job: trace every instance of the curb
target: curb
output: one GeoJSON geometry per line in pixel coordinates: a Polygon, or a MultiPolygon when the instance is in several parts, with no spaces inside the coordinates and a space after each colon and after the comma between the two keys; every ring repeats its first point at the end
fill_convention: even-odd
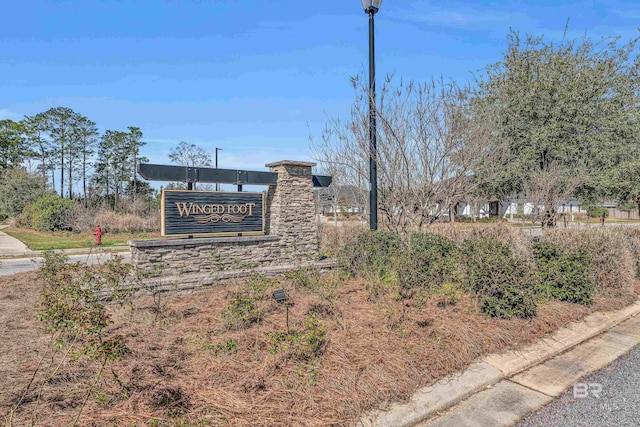
{"type": "MultiPolygon", "coordinates": [[[[68,249],[52,249],[53,252],[71,255],[77,255],[97,253],[104,253],[125,252],[129,251],[129,246],[111,246],[107,247],[76,248],[68,249]]],[[[0,255],[0,259],[10,260],[13,259],[30,259],[36,257],[40,257],[47,251],[43,250],[29,250],[24,252],[5,253],[0,255]]]]}
{"type": "Polygon", "coordinates": [[[466,370],[448,376],[429,386],[421,388],[413,395],[408,403],[392,405],[387,411],[375,410],[365,415],[355,424],[359,427],[390,426],[406,427],[413,426],[435,416],[477,393],[534,366],[538,365],[570,349],[603,333],[634,316],[640,314],[640,298],[634,304],[613,312],[596,312],[579,321],[557,330],[549,336],[519,350],[513,350],[497,354],[488,355],[473,363],[466,370]]]}

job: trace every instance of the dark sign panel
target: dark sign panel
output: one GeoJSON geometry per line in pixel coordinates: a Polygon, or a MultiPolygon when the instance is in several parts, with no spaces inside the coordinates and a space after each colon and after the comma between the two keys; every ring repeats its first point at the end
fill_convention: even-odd
{"type": "MultiPolygon", "coordinates": [[[[203,168],[169,165],[143,164],[138,164],[138,173],[147,180],[166,181],[219,183],[223,184],[246,185],[277,185],[277,173],[260,171],[254,171],[236,170],[212,168],[203,168]]],[[[328,176],[313,175],[313,181],[314,187],[328,187],[332,181],[332,177],[328,176]]]]}
{"type": "Polygon", "coordinates": [[[162,236],[208,234],[224,235],[247,234],[264,234],[264,193],[239,192],[183,191],[164,190],[162,194],[161,204],[162,210],[162,236]]]}

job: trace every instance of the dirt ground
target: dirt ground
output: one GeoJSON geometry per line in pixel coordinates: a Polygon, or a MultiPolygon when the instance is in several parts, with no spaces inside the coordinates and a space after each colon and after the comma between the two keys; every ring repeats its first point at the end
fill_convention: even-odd
{"type": "Polygon", "coordinates": [[[483,354],[521,346],[593,311],[624,306],[635,300],[635,294],[615,300],[599,298],[591,308],[557,301],[542,306],[534,319],[494,320],[479,313],[468,296],[452,305],[433,297],[400,302],[390,293],[373,297],[360,282],[327,275],[320,282],[340,285],[312,288],[283,280],[271,283],[268,291],[282,287],[288,287],[292,304],[289,314],[291,330],[302,330],[305,315],[312,312],[326,329],[326,341],[314,357],[300,357],[274,347],[273,333],[286,331],[286,311],[270,299],[262,301],[264,313],[260,322],[235,331],[224,327],[223,309],[242,284],[231,283],[184,295],[143,296],[126,304],[109,306],[112,322],[108,329],[123,336],[130,353],[108,365],[96,381],[100,363],[73,354],[56,369],[62,357],[38,316],[42,285],[35,272],[0,278],[0,397],[0,419],[4,424],[53,426],[71,425],[82,407],[78,425],[227,425],[304,426],[353,425],[362,412],[408,398],[414,390],[464,367],[483,354]],[[90,386],[96,383],[83,409],[81,404],[90,386]]]}

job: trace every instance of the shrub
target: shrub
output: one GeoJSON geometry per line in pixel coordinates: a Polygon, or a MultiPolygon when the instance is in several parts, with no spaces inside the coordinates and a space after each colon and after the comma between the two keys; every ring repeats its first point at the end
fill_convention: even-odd
{"type": "Polygon", "coordinates": [[[536,315],[536,306],[534,298],[531,294],[508,283],[496,283],[490,289],[486,289],[480,300],[480,307],[483,312],[491,317],[497,317],[507,319],[514,317],[528,318],[536,315]]]}
{"type": "Polygon", "coordinates": [[[590,304],[593,300],[594,285],[588,273],[590,262],[587,252],[584,248],[573,251],[561,250],[556,244],[549,242],[538,242],[533,245],[534,256],[541,276],[541,289],[551,297],[559,300],[583,304],[590,304]]]}
{"type": "Polygon", "coordinates": [[[435,288],[454,278],[457,269],[458,249],[457,245],[449,239],[437,234],[426,233],[412,235],[409,244],[409,251],[405,254],[399,256],[397,276],[401,294],[406,294],[407,291],[420,287],[435,288]]]}
{"type": "Polygon", "coordinates": [[[436,300],[439,307],[444,307],[448,305],[454,305],[464,296],[464,291],[460,284],[448,282],[443,284],[439,287],[434,290],[434,295],[436,300]]]}
{"type": "Polygon", "coordinates": [[[602,217],[603,215],[608,218],[609,214],[609,213],[607,209],[603,207],[590,203],[584,203],[582,207],[582,208],[587,210],[587,215],[590,217],[602,217]]]}
{"type": "Polygon", "coordinates": [[[531,255],[530,250],[530,239],[518,229],[504,222],[498,222],[489,224],[473,224],[469,225],[449,224],[433,224],[430,228],[429,232],[446,237],[457,244],[461,244],[467,240],[488,239],[503,243],[511,249],[516,256],[528,259],[531,255]]]}
{"type": "Polygon", "coordinates": [[[229,303],[228,303],[223,310],[222,315],[225,325],[229,329],[235,329],[245,327],[257,321],[259,317],[259,313],[253,300],[250,296],[244,293],[239,293],[234,295],[229,303]]]}
{"type": "Polygon", "coordinates": [[[524,259],[518,259],[506,244],[486,237],[480,234],[475,238],[465,241],[463,245],[463,253],[465,261],[467,286],[476,296],[479,301],[482,312],[492,317],[498,317],[508,319],[514,317],[528,318],[534,316],[536,312],[535,283],[531,265],[524,259]]]}
{"type": "Polygon", "coordinates": [[[23,217],[24,224],[29,226],[34,229],[40,231],[49,231],[64,230],[70,228],[69,221],[69,217],[75,204],[74,200],[64,199],[57,195],[42,196],[31,205],[26,206],[23,212],[23,217]]]}
{"type": "Polygon", "coordinates": [[[638,279],[640,276],[640,229],[638,228],[624,227],[624,236],[626,245],[630,252],[632,259],[634,262],[635,271],[635,275],[638,279]]]}
{"type": "Polygon", "coordinates": [[[21,214],[17,217],[16,222],[16,226],[24,228],[32,228],[33,218],[33,204],[28,204],[23,207],[21,214]]]}
{"type": "Polygon", "coordinates": [[[399,235],[385,231],[368,231],[358,235],[355,241],[350,244],[346,245],[343,251],[343,259],[348,269],[355,275],[360,277],[373,278],[385,281],[389,279],[393,273],[393,260],[400,248],[401,242],[399,235]]]}
{"type": "Polygon", "coordinates": [[[224,342],[220,342],[216,345],[215,350],[216,350],[216,354],[224,353],[225,354],[231,354],[236,352],[238,348],[238,341],[232,338],[228,338],[224,342]]]}
{"type": "Polygon", "coordinates": [[[305,318],[304,326],[304,330],[300,331],[284,332],[273,332],[269,333],[271,344],[270,352],[274,354],[280,351],[285,351],[288,357],[303,361],[309,361],[321,355],[324,349],[326,341],[326,325],[319,321],[315,313],[308,313],[305,318]]]}
{"type": "Polygon", "coordinates": [[[86,233],[93,232],[96,226],[96,212],[88,208],[85,208],[81,203],[76,204],[69,217],[69,224],[74,232],[81,233],[86,233]]]}
{"type": "Polygon", "coordinates": [[[93,359],[100,358],[105,362],[122,358],[128,351],[123,336],[106,333],[107,326],[112,322],[105,305],[99,296],[100,292],[108,294],[111,300],[122,302],[132,293],[122,293],[124,276],[116,279],[112,270],[120,265],[119,260],[107,266],[111,278],[105,281],[100,275],[81,263],[67,264],[68,258],[64,255],[48,252],[44,252],[44,264],[39,271],[39,276],[45,284],[44,291],[41,296],[42,308],[39,319],[47,324],[49,332],[56,336],[56,344],[61,348],[68,345],[71,350],[77,342],[84,346],[77,354],[86,355],[93,359]]]}
{"type": "Polygon", "coordinates": [[[359,222],[349,223],[343,223],[342,226],[336,226],[330,223],[325,223],[319,222],[318,227],[320,250],[323,255],[331,257],[340,255],[346,245],[353,243],[362,232],[366,231],[366,226],[359,222]]]}
{"type": "Polygon", "coordinates": [[[19,215],[23,212],[25,206],[32,204],[39,198],[53,192],[48,188],[46,183],[40,176],[28,173],[23,169],[18,168],[0,171],[0,221],[10,217],[15,217],[19,215]]]}
{"type": "Polygon", "coordinates": [[[311,290],[317,288],[321,281],[321,277],[318,270],[310,268],[297,268],[299,269],[288,270],[281,275],[295,287],[300,288],[311,290]]]}
{"type": "Polygon", "coordinates": [[[265,289],[275,283],[265,275],[256,273],[252,273],[250,277],[245,280],[242,287],[238,292],[234,293],[230,301],[222,311],[222,315],[225,325],[229,329],[235,329],[248,327],[252,324],[260,321],[263,313],[262,303],[266,298],[265,289]]]}
{"type": "Polygon", "coordinates": [[[319,296],[323,301],[332,301],[337,298],[337,291],[343,281],[344,272],[335,271],[331,274],[321,274],[318,270],[311,268],[301,268],[284,272],[282,276],[289,283],[296,288],[305,290],[319,296]]]}
{"type": "Polygon", "coordinates": [[[605,296],[613,296],[632,292],[634,285],[634,261],[628,247],[625,243],[624,230],[619,227],[596,227],[583,230],[568,230],[562,229],[550,230],[545,236],[545,240],[556,244],[570,251],[574,251],[582,249],[588,254],[589,263],[588,274],[595,287],[596,292],[605,296]]]}

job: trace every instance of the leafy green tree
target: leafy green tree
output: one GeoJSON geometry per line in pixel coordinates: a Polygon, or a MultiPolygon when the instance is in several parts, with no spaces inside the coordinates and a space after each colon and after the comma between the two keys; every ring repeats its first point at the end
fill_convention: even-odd
{"type": "Polygon", "coordinates": [[[507,151],[506,161],[501,164],[499,178],[493,182],[493,193],[500,197],[517,194],[527,197],[544,207],[543,226],[553,226],[556,219],[556,206],[569,196],[578,194],[583,200],[596,198],[609,191],[603,185],[607,170],[618,167],[626,147],[637,143],[639,135],[637,104],[639,65],[636,54],[637,38],[622,44],[618,38],[596,42],[585,36],[581,39],[565,40],[558,44],[548,43],[538,37],[528,37],[523,41],[515,31],[508,36],[508,47],[503,60],[487,67],[483,76],[479,77],[474,102],[479,111],[491,119],[493,127],[492,138],[507,151]]]}
{"type": "Polygon", "coordinates": [[[96,164],[95,173],[93,177],[94,182],[101,192],[105,195],[105,199],[107,206],[111,206],[110,194],[117,193],[118,189],[117,181],[120,168],[118,165],[121,157],[120,152],[125,140],[126,136],[124,132],[108,130],[102,135],[99,143],[96,164]]]}
{"type": "Polygon", "coordinates": [[[17,217],[23,210],[25,206],[34,202],[39,198],[45,195],[51,194],[52,190],[48,189],[45,182],[40,176],[26,172],[23,168],[16,168],[0,171],[0,221],[10,217],[17,217]]]}
{"type": "Polygon", "coordinates": [[[87,170],[90,165],[90,158],[95,152],[95,148],[98,141],[98,132],[96,123],[83,116],[80,116],[76,126],[73,130],[73,139],[79,155],[82,173],[82,185],[84,206],[87,207],[87,170]]]}
{"type": "Polygon", "coordinates": [[[617,166],[605,170],[601,178],[601,182],[599,187],[604,197],[618,201],[620,210],[631,210],[632,205],[640,209],[640,151],[639,147],[631,147],[626,150],[627,154],[624,159],[617,166]]]}
{"type": "Polygon", "coordinates": [[[128,160],[129,165],[131,168],[131,174],[129,178],[129,183],[130,193],[132,197],[135,210],[138,193],[139,195],[138,187],[140,183],[137,177],[137,168],[140,163],[148,162],[148,158],[144,157],[140,157],[140,148],[147,144],[143,140],[142,142],[143,132],[137,127],[128,126],[128,145],[127,149],[130,154],[130,158],[128,160]]]}
{"type": "Polygon", "coordinates": [[[118,209],[122,208],[121,198],[128,192],[133,195],[137,194],[137,190],[129,191],[124,190],[130,186],[135,187],[139,184],[135,176],[138,163],[148,160],[143,157],[139,156],[139,149],[146,143],[141,141],[142,133],[139,128],[129,126],[129,132],[107,130],[100,139],[94,179],[94,183],[99,187],[106,198],[107,204],[111,206],[111,196],[113,196],[113,208],[118,209]]]}
{"type": "Polygon", "coordinates": [[[20,165],[24,159],[28,154],[24,136],[24,127],[22,123],[7,119],[0,121],[0,171],[14,168],[20,165]]]}
{"type": "Polygon", "coordinates": [[[55,153],[55,148],[50,140],[46,137],[45,120],[43,112],[33,116],[25,116],[23,121],[25,132],[26,143],[34,153],[34,157],[40,161],[39,169],[42,175],[43,182],[47,183],[47,172],[53,168],[53,162],[49,160],[55,153]]]}
{"type": "MultiPolygon", "coordinates": [[[[73,133],[76,129],[78,120],[80,115],[71,109],[66,107],[56,107],[48,110],[40,116],[43,121],[44,127],[51,141],[56,147],[55,153],[56,159],[59,163],[61,172],[60,195],[64,198],[65,176],[65,172],[67,164],[71,165],[75,156],[76,150],[76,144],[74,144],[73,133]],[[68,153],[73,153],[67,157],[68,153]]],[[[71,187],[72,183],[69,181],[69,195],[71,198],[71,187]]]]}

